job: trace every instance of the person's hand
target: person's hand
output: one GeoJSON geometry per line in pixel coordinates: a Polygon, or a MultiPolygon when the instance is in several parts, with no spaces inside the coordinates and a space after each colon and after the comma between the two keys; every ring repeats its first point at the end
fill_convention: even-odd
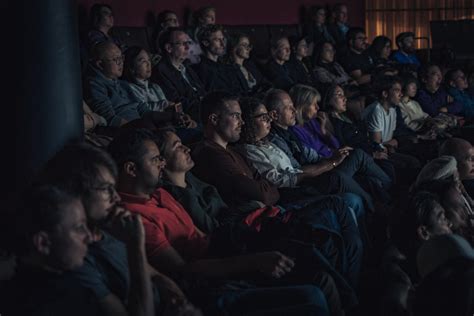
{"type": "Polygon", "coordinates": [[[334,152],[331,158],[330,157],[330,161],[336,165],[336,166],[343,162],[345,158],[349,155],[349,150],[346,150],[341,149],[334,151],[334,152]]]}
{"type": "Polygon", "coordinates": [[[388,155],[387,152],[381,151],[377,151],[373,153],[373,158],[376,159],[388,159],[388,155]]]}
{"type": "Polygon", "coordinates": [[[291,271],[295,264],[294,260],[288,257],[277,251],[273,251],[271,252],[267,252],[256,254],[254,256],[254,265],[258,271],[269,277],[275,278],[279,278],[283,276],[291,271]]]}
{"type": "Polygon", "coordinates": [[[197,125],[196,121],[192,120],[190,116],[188,114],[184,114],[182,118],[184,126],[187,128],[196,128],[197,126],[197,125]]]}
{"type": "Polygon", "coordinates": [[[133,214],[121,207],[117,207],[112,211],[110,212],[107,218],[104,228],[114,237],[128,245],[137,245],[139,246],[144,245],[145,238],[145,234],[143,224],[140,215],[136,214],[133,214]]]}
{"type": "Polygon", "coordinates": [[[448,95],[447,98],[447,103],[451,103],[454,102],[454,98],[450,95],[448,95]]]}
{"type": "Polygon", "coordinates": [[[439,107],[439,112],[445,113],[449,112],[448,111],[447,107],[441,107],[440,109],[439,107]]]}
{"type": "Polygon", "coordinates": [[[432,140],[436,139],[436,132],[433,130],[429,130],[429,131],[423,134],[419,135],[417,135],[417,138],[423,140],[432,140]]]}

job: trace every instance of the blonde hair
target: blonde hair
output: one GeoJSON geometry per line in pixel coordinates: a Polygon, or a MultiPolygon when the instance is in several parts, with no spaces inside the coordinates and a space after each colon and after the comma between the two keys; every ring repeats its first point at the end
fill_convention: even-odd
{"type": "Polygon", "coordinates": [[[302,124],[306,121],[303,114],[307,109],[314,101],[319,102],[321,101],[321,96],[319,92],[314,88],[310,86],[301,84],[298,84],[291,88],[289,93],[294,105],[296,112],[296,116],[297,124],[302,124]]]}

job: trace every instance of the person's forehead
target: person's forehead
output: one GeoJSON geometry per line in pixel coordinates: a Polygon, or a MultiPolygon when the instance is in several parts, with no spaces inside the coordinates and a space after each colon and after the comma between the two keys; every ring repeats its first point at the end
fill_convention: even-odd
{"type": "Polygon", "coordinates": [[[115,179],[108,167],[107,167],[103,165],[100,165],[96,168],[98,168],[98,172],[97,176],[96,181],[100,183],[110,183],[115,184],[115,179]]]}
{"type": "Polygon", "coordinates": [[[240,113],[241,111],[240,105],[238,101],[236,100],[229,100],[225,102],[225,104],[226,112],[230,113],[234,113],[236,112],[240,113]]]}
{"type": "Polygon", "coordinates": [[[211,38],[223,37],[223,32],[221,30],[217,30],[216,32],[211,33],[211,38]]]}
{"type": "Polygon", "coordinates": [[[177,40],[186,40],[187,38],[187,34],[185,32],[181,31],[176,31],[172,33],[172,39],[177,40]]]}
{"type": "Polygon", "coordinates": [[[283,38],[279,40],[278,41],[277,43],[278,47],[289,46],[289,42],[287,38],[283,38]]]}
{"type": "Polygon", "coordinates": [[[106,49],[105,54],[108,57],[114,57],[121,56],[122,54],[121,50],[115,45],[112,45],[106,49]]]}

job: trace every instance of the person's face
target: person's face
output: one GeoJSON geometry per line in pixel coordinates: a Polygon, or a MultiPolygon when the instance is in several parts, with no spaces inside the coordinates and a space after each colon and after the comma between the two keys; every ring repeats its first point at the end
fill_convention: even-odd
{"type": "Polygon", "coordinates": [[[463,90],[468,88],[468,84],[467,79],[464,73],[460,70],[459,70],[454,74],[454,78],[451,84],[456,88],[460,90],[463,90]]]}
{"type": "Polygon", "coordinates": [[[335,51],[331,43],[325,43],[323,46],[321,54],[321,61],[324,63],[332,63],[334,60],[335,51]]]}
{"type": "Polygon", "coordinates": [[[99,61],[99,65],[105,77],[112,79],[117,79],[121,77],[123,72],[123,56],[121,50],[115,45],[111,45],[105,53],[103,58],[99,61]]]}
{"type": "Polygon", "coordinates": [[[204,13],[204,14],[200,19],[201,26],[212,25],[216,23],[216,14],[215,10],[208,10],[208,11],[204,13]]]}
{"type": "Polygon", "coordinates": [[[108,214],[116,208],[120,198],[115,188],[116,180],[108,169],[103,166],[98,166],[98,172],[95,184],[83,198],[84,207],[87,215],[88,222],[95,226],[105,220],[108,214]]]}
{"type": "Polygon", "coordinates": [[[384,59],[388,59],[391,53],[391,43],[389,42],[387,42],[383,48],[381,52],[381,56],[380,57],[384,59]]]}
{"type": "Polygon", "coordinates": [[[150,57],[149,57],[148,53],[144,50],[142,50],[137,56],[135,59],[133,67],[133,73],[136,79],[146,80],[150,78],[152,70],[150,57]]]}
{"type": "Polygon", "coordinates": [[[280,94],[281,104],[282,104],[276,111],[276,115],[274,118],[275,122],[279,125],[283,127],[288,127],[292,126],[296,124],[296,111],[294,107],[293,103],[290,97],[287,93],[282,93],[280,94]]]}
{"type": "Polygon", "coordinates": [[[179,27],[179,21],[175,13],[169,13],[167,14],[166,14],[165,18],[162,24],[163,29],[165,29],[165,30],[171,27],[179,27]]]}
{"type": "Polygon", "coordinates": [[[314,15],[314,20],[317,25],[323,25],[325,23],[326,19],[326,13],[324,9],[321,9],[317,11],[315,17],[314,15]]]}
{"type": "Polygon", "coordinates": [[[410,36],[405,38],[404,38],[402,42],[401,48],[404,52],[409,53],[414,53],[415,49],[414,44],[414,37],[410,36]]]}
{"type": "Polygon", "coordinates": [[[346,23],[347,21],[347,19],[348,11],[346,6],[341,6],[337,12],[336,11],[335,16],[336,22],[342,23],[346,23]]]}
{"type": "Polygon", "coordinates": [[[102,9],[101,7],[100,14],[101,16],[100,25],[105,26],[111,28],[114,26],[114,18],[113,13],[109,8],[105,7],[103,7],[102,9]]]}
{"type": "Polygon", "coordinates": [[[339,86],[337,86],[331,99],[330,104],[336,113],[342,113],[346,112],[347,108],[346,104],[347,100],[345,96],[344,90],[339,86]]]}
{"type": "Polygon", "coordinates": [[[287,38],[283,38],[283,39],[278,40],[276,49],[274,51],[274,55],[276,60],[281,62],[285,62],[289,60],[290,58],[290,53],[291,51],[289,42],[287,38]]]}
{"type": "Polygon", "coordinates": [[[217,32],[211,34],[210,39],[209,37],[208,45],[207,49],[208,49],[210,53],[216,56],[223,56],[225,53],[226,44],[226,40],[222,32],[221,31],[217,31],[217,32]]]}
{"type": "Polygon", "coordinates": [[[181,31],[177,31],[172,33],[171,39],[171,43],[166,44],[166,49],[171,59],[177,60],[182,62],[188,57],[189,53],[189,47],[191,43],[190,39],[186,33],[181,31]]]}
{"type": "Polygon", "coordinates": [[[302,113],[305,120],[310,120],[316,117],[317,114],[319,110],[319,106],[315,97],[310,104],[303,108],[303,113],[302,113]]]}
{"type": "Polygon", "coordinates": [[[356,33],[355,39],[352,41],[353,49],[359,52],[363,52],[367,47],[368,46],[367,37],[365,34],[366,33],[358,33],[357,35],[356,33]]]}
{"type": "Polygon", "coordinates": [[[465,153],[461,158],[462,159],[457,161],[457,167],[459,174],[461,180],[474,179],[474,147],[470,146],[470,148],[465,148],[467,149],[465,153]]]}
{"type": "Polygon", "coordinates": [[[437,89],[440,87],[443,77],[440,68],[437,66],[433,66],[428,69],[427,75],[425,80],[426,82],[426,86],[429,88],[433,89],[437,89]]]}
{"type": "Polygon", "coordinates": [[[79,199],[73,199],[70,203],[60,206],[62,210],[62,217],[60,223],[55,227],[53,231],[48,233],[49,239],[49,248],[48,261],[50,265],[60,270],[65,271],[72,270],[81,267],[88,250],[88,245],[91,241],[91,234],[87,227],[87,222],[83,204],[79,199]]]}
{"type": "Polygon", "coordinates": [[[250,52],[252,48],[252,46],[250,43],[249,38],[245,37],[241,37],[243,38],[240,38],[239,42],[234,51],[236,56],[243,59],[249,59],[250,57],[250,52]]]}
{"type": "Polygon", "coordinates": [[[222,138],[224,140],[229,143],[235,142],[240,139],[241,128],[244,123],[242,119],[240,106],[237,100],[231,100],[226,102],[226,107],[218,116],[216,129],[218,133],[222,138]]]}
{"type": "Polygon", "coordinates": [[[164,156],[167,162],[165,170],[173,172],[186,172],[192,169],[194,165],[193,161],[190,154],[190,150],[187,146],[183,145],[180,138],[176,134],[172,132],[168,132],[166,138],[166,143],[164,152],[164,156]]]}
{"type": "Polygon", "coordinates": [[[144,149],[144,154],[140,162],[136,162],[136,179],[137,183],[143,191],[144,193],[151,194],[159,187],[161,183],[161,179],[163,171],[166,165],[166,160],[160,155],[160,151],[154,141],[146,140],[143,144],[144,149]]]}
{"type": "Polygon", "coordinates": [[[445,215],[445,210],[440,204],[436,203],[436,207],[434,207],[430,215],[429,220],[430,223],[427,227],[428,233],[429,231],[430,236],[434,236],[446,234],[452,234],[451,228],[451,224],[448,220],[445,215]]]}
{"type": "Polygon", "coordinates": [[[417,84],[413,82],[406,86],[406,92],[405,90],[406,95],[410,97],[411,98],[415,97],[415,96],[417,92],[417,84]]]}
{"type": "Polygon", "coordinates": [[[303,39],[299,42],[298,43],[296,49],[296,56],[302,58],[306,57],[308,54],[308,45],[305,39],[303,39]]]}
{"type": "Polygon", "coordinates": [[[262,139],[268,135],[270,131],[271,127],[271,119],[268,112],[266,108],[263,104],[262,104],[257,107],[253,114],[253,123],[255,127],[256,131],[255,132],[255,136],[257,141],[262,139]]]}
{"type": "Polygon", "coordinates": [[[398,83],[396,83],[389,89],[388,94],[388,100],[391,105],[397,105],[400,103],[402,94],[402,89],[400,84],[398,83]]]}

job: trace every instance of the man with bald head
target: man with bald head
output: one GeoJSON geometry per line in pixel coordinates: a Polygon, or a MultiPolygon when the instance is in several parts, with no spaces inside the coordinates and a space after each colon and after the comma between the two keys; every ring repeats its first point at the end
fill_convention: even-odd
{"type": "Polygon", "coordinates": [[[463,139],[459,138],[451,138],[443,143],[440,149],[440,155],[448,155],[452,156],[456,159],[457,163],[457,167],[459,174],[460,179],[461,179],[466,190],[469,195],[474,199],[474,147],[467,141],[463,139]]]}
{"type": "Polygon", "coordinates": [[[145,113],[150,111],[149,106],[144,102],[136,102],[132,97],[131,92],[127,83],[119,79],[122,75],[124,58],[121,51],[117,45],[111,41],[95,44],[93,51],[93,58],[90,63],[85,84],[85,97],[92,110],[105,118],[109,126],[120,126],[130,121],[142,117],[145,113]]]}

